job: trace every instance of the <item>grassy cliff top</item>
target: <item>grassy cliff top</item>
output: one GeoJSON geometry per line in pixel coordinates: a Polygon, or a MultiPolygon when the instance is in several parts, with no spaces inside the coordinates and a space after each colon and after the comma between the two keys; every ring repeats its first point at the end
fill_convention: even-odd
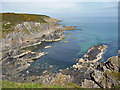
{"type": "MultiPolygon", "coordinates": [[[[52,22],[52,24],[60,21],[60,20],[52,18],[46,15],[40,15],[34,14],[30,14],[16,13],[0,13],[0,22],[2,22],[2,31],[1,29],[2,33],[2,37],[0,38],[5,38],[9,33],[14,32],[19,32],[15,30],[14,27],[19,24],[22,24],[24,22],[34,22],[43,23],[47,23],[48,24],[52,22]]],[[[24,31],[28,34],[30,31],[25,28],[24,27],[24,31]]],[[[38,31],[39,30],[36,30],[38,28],[35,27],[35,30],[38,31]]]]}
{"type": "Polygon", "coordinates": [[[10,13],[0,13],[2,16],[2,23],[4,21],[8,21],[14,24],[16,23],[20,23],[28,21],[33,21],[42,23],[46,23],[47,22],[43,19],[47,18],[51,18],[49,16],[43,15],[29,14],[24,14],[10,13]]]}
{"type": "Polygon", "coordinates": [[[0,84],[2,84],[2,88],[64,88],[62,89],[67,88],[82,88],[73,83],[69,83],[64,86],[57,85],[59,86],[55,85],[47,85],[40,83],[20,83],[16,82],[4,81],[0,81],[0,84]]]}

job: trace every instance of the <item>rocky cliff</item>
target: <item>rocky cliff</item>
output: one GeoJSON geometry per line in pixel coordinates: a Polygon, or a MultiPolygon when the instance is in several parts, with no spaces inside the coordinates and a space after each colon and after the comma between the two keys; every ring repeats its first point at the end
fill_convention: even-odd
{"type": "Polygon", "coordinates": [[[22,46],[25,46],[40,42],[41,40],[42,39],[50,35],[52,36],[47,38],[48,39],[54,39],[59,38],[59,35],[56,35],[56,38],[55,36],[54,33],[56,29],[56,23],[60,21],[61,20],[54,19],[48,16],[44,15],[40,15],[24,14],[7,13],[2,13],[2,45],[3,50],[6,50],[7,48],[11,49],[9,48],[18,48],[22,46]],[[54,37],[52,37],[53,35],[54,37]]]}

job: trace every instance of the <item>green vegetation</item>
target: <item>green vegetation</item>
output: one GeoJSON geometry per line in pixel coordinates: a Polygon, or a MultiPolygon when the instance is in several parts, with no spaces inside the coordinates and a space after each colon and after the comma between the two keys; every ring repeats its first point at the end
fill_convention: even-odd
{"type": "Polygon", "coordinates": [[[2,81],[2,88],[63,88],[65,87],[57,86],[50,85],[46,85],[39,83],[22,83],[12,82],[6,81],[2,81]]]}
{"type": "Polygon", "coordinates": [[[2,13],[2,22],[5,21],[11,22],[11,25],[15,25],[16,23],[20,23],[28,21],[26,22],[31,21],[35,22],[34,21],[36,22],[45,23],[47,22],[43,19],[46,18],[51,18],[49,16],[43,15],[27,14],[23,14],[9,13],[2,13]]]}
{"type": "MultiPolygon", "coordinates": [[[[111,71],[107,70],[103,73],[105,74],[109,75],[107,76],[110,77],[115,81],[117,82],[119,80],[120,72],[116,71],[111,71]]],[[[119,88],[119,86],[120,84],[115,83],[115,88],[119,88]]]]}
{"type": "Polygon", "coordinates": [[[20,83],[7,81],[2,81],[2,88],[82,88],[76,85],[77,84],[69,83],[63,87],[64,86],[51,85],[47,85],[39,83],[20,83]]]}
{"type": "Polygon", "coordinates": [[[77,84],[71,83],[69,83],[68,82],[67,87],[76,88],[80,88],[82,87],[75,85],[77,84]]]}
{"type": "Polygon", "coordinates": [[[107,75],[116,79],[118,79],[120,75],[120,72],[116,71],[111,71],[111,72],[108,70],[107,69],[104,73],[104,74],[108,74],[107,75]]]}

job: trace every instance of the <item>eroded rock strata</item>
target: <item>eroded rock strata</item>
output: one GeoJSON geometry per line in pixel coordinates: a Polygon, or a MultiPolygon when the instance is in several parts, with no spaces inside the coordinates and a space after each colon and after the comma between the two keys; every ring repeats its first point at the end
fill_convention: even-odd
{"type": "MultiPolygon", "coordinates": [[[[16,76],[21,71],[23,71],[30,66],[32,62],[33,62],[37,59],[47,54],[49,52],[34,52],[26,50],[25,49],[25,48],[37,45],[42,44],[42,42],[53,42],[61,40],[65,38],[65,37],[63,34],[64,31],[62,30],[67,28],[65,26],[63,29],[59,29],[55,26],[59,26],[56,24],[59,23],[61,20],[54,19],[48,16],[44,15],[25,14],[7,13],[2,13],[2,36],[0,44],[1,46],[2,51],[0,51],[1,60],[0,61],[0,65],[1,63],[3,67],[2,68],[4,78],[5,76],[9,78],[9,76],[16,76]]],[[[71,28],[73,29],[72,25],[71,28]]]]}
{"type": "MultiPolygon", "coordinates": [[[[11,14],[6,14],[4,15],[3,13],[3,24],[4,38],[2,38],[2,46],[3,51],[0,54],[2,57],[0,61],[0,64],[2,64],[2,79],[5,80],[19,82],[23,83],[26,82],[34,83],[35,82],[46,84],[59,85],[63,86],[74,83],[76,85],[85,88],[111,88],[120,87],[120,82],[119,78],[120,74],[120,69],[119,65],[120,61],[119,52],[117,56],[110,57],[105,63],[98,62],[102,57],[102,56],[106,50],[107,46],[105,45],[96,45],[90,48],[87,52],[83,57],[84,58],[79,58],[77,63],[75,65],[74,64],[72,69],[68,68],[55,73],[51,71],[46,70],[39,74],[40,75],[31,74],[29,70],[27,69],[30,67],[31,63],[35,61],[38,58],[42,57],[42,56],[47,54],[47,52],[34,52],[26,50],[24,50],[24,48],[37,45],[44,41],[49,42],[58,41],[65,38],[63,34],[64,30],[68,30],[66,29],[72,30],[75,28],[70,26],[65,26],[57,28],[56,29],[56,24],[60,21],[46,16],[32,16],[26,15],[12,14],[15,18],[20,17],[22,17],[21,21],[18,20],[17,22],[12,19],[8,19],[9,15],[11,16],[11,14]],[[6,16],[6,15],[7,15],[7,19],[6,16]],[[37,18],[40,17],[42,18],[37,18]]],[[[52,66],[50,66],[50,68],[55,68],[52,66]]]]}
{"type": "MultiPolygon", "coordinates": [[[[103,63],[97,62],[89,62],[85,61],[81,63],[79,63],[79,61],[74,65],[73,66],[74,69],[72,70],[68,68],[60,71],[59,73],[54,73],[50,71],[42,71],[44,72],[40,75],[36,75],[32,74],[32,76],[28,70],[27,72],[27,69],[29,66],[31,62],[26,63],[26,61],[22,62],[22,64],[20,60],[16,60],[16,59],[12,57],[7,59],[3,61],[3,80],[13,81],[18,82],[29,82],[31,83],[36,82],[46,84],[58,85],[65,86],[71,83],[73,83],[77,85],[78,86],[85,88],[112,88],[119,87],[120,85],[119,77],[120,73],[119,70],[120,68],[118,64],[120,62],[120,58],[117,56],[112,56],[114,57],[110,57],[107,61],[103,63]],[[18,78],[19,76],[19,79],[15,79],[18,78]]],[[[103,47],[101,51],[103,51],[104,52],[106,50],[104,45],[97,45],[96,48],[103,47]]],[[[27,54],[25,53],[17,56],[17,57],[21,57],[22,55],[27,54]]],[[[87,53],[87,54],[91,55],[88,51],[87,53]]],[[[34,53],[29,51],[28,53],[34,53]]],[[[88,50],[89,52],[91,49],[91,48],[88,50]]],[[[99,53],[97,54],[101,53],[100,51],[99,53]]],[[[96,50],[95,51],[96,53],[96,50]]]]}

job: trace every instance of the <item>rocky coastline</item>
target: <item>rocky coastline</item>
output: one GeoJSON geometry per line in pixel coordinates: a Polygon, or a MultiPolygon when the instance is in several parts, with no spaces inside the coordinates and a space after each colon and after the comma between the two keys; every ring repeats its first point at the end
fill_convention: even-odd
{"type": "MultiPolygon", "coordinates": [[[[2,50],[0,53],[1,58],[0,63],[2,66],[3,80],[10,80],[7,78],[11,78],[11,76],[16,77],[20,75],[19,73],[22,71],[26,70],[31,64],[33,62],[37,59],[47,54],[49,52],[33,52],[28,50],[24,50],[25,48],[42,44],[42,42],[54,42],[59,41],[65,38],[65,37],[63,34],[64,30],[74,29],[74,27],[72,26],[67,26],[63,27],[60,29],[57,27],[59,22],[62,20],[60,20],[54,19],[48,16],[42,15],[35,15],[25,14],[7,13],[2,13],[2,31],[3,31],[2,35],[3,37],[0,42],[2,50]],[[18,18],[21,18],[20,21],[17,21],[18,18]]],[[[13,79],[12,79],[13,81],[15,80],[13,79]]]]}
{"type": "MultiPolygon", "coordinates": [[[[73,30],[73,27],[72,26],[68,26],[61,29],[58,29],[57,25],[61,20],[54,19],[50,17],[43,15],[36,15],[24,14],[6,13],[2,13],[2,27],[3,33],[2,33],[4,37],[2,38],[0,43],[2,51],[1,50],[0,54],[2,58],[1,57],[1,62],[5,63],[3,62],[6,60],[10,61],[9,60],[9,58],[15,59],[17,60],[21,60],[21,65],[22,65],[24,61],[27,64],[30,62],[32,62],[36,59],[41,58],[39,57],[43,56],[47,54],[47,52],[43,52],[37,53],[39,52],[33,52],[26,50],[24,50],[25,48],[42,44],[42,42],[54,42],[59,41],[65,38],[64,34],[63,36],[64,29],[72,28],[73,30]],[[21,17],[23,18],[21,22],[17,21],[16,18],[21,18],[21,17]],[[40,20],[37,19],[39,18],[40,20]],[[9,17],[11,18],[8,18],[9,17]],[[12,18],[14,19],[11,19],[12,18]]],[[[26,65],[27,68],[28,65],[26,65]]]]}
{"type": "MultiPolygon", "coordinates": [[[[120,85],[119,77],[120,73],[119,70],[120,68],[118,63],[120,62],[120,58],[117,56],[112,56],[114,57],[110,57],[107,61],[103,63],[99,62],[90,62],[84,61],[81,63],[80,59],[77,61],[79,62],[74,65],[73,64],[73,69],[67,68],[57,73],[47,71],[47,70],[42,72],[44,73],[40,75],[30,75],[28,70],[27,72],[26,69],[31,65],[29,64],[33,62],[31,61],[30,60],[27,64],[25,60],[20,60],[13,58],[9,58],[3,61],[2,66],[3,64],[3,74],[2,76],[3,80],[13,81],[18,82],[25,83],[23,82],[36,83],[34,82],[46,84],[55,85],[65,86],[71,83],[72,84],[74,84],[80,87],[87,88],[118,88],[120,85]],[[19,77],[19,79],[15,79],[18,77],[19,77]],[[22,63],[20,62],[22,61],[22,63]]],[[[96,45],[92,47],[88,50],[89,58],[91,54],[90,53],[91,48],[96,47],[96,48],[103,47],[100,51],[105,51],[106,46],[104,45],[96,45]]],[[[15,57],[19,57],[25,54],[30,53],[34,53],[29,51],[30,52],[28,52],[15,57]]],[[[96,51],[96,50],[94,50],[94,54],[96,51]]],[[[97,54],[102,53],[100,52],[97,54]]],[[[100,49],[96,49],[98,50],[100,49]]],[[[97,58],[97,55],[96,56],[97,58]]]]}
{"type": "MultiPolygon", "coordinates": [[[[42,15],[42,19],[46,22],[30,21],[24,21],[20,23],[15,24],[15,26],[11,26],[10,29],[16,29],[14,30],[19,32],[11,32],[4,38],[3,38],[1,43],[2,45],[2,52],[0,52],[0,54],[2,57],[0,61],[2,66],[2,80],[7,81],[11,81],[23,83],[26,82],[32,83],[36,82],[38,83],[56,85],[65,86],[69,84],[74,84],[83,88],[120,88],[120,82],[119,78],[120,74],[120,68],[119,64],[120,60],[120,53],[118,53],[118,56],[109,57],[107,61],[103,63],[98,61],[102,59],[102,55],[103,55],[107,48],[107,46],[105,45],[96,45],[91,47],[83,57],[84,58],[78,58],[77,60],[78,62],[74,65],[73,65],[71,70],[69,67],[56,73],[47,71],[48,70],[43,71],[41,75],[31,75],[27,68],[29,68],[32,62],[33,62],[37,59],[47,54],[49,52],[35,52],[29,51],[24,49],[28,47],[38,45],[42,43],[43,41],[46,42],[52,42],[59,41],[65,38],[64,34],[62,33],[66,30],[73,30],[76,28],[72,26],[68,26],[56,27],[56,24],[61,21],[59,20],[44,16],[44,19],[42,15]],[[23,30],[27,29],[25,32],[23,30]],[[30,34],[28,33],[26,32],[30,32],[30,34]]],[[[6,21],[6,20],[2,22],[6,25],[11,23],[10,21],[6,21]]],[[[7,29],[3,27],[3,30],[9,30],[7,27],[7,29]]],[[[48,46],[44,48],[50,48],[50,46],[48,46]]],[[[51,69],[54,66],[50,66],[51,69]]],[[[27,17],[30,15],[26,15],[27,17]]]]}

